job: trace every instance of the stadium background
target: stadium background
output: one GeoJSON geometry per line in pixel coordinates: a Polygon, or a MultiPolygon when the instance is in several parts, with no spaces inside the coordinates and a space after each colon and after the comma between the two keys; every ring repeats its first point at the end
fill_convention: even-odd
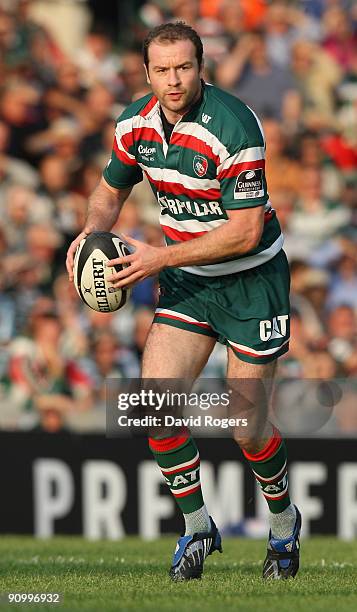
{"type": "MultiPolygon", "coordinates": [[[[136,377],[157,294],[155,278],[136,286],[130,304],[117,314],[96,313],[84,307],[67,281],[64,264],[66,248],[83,226],[87,199],[100,177],[111,150],[114,121],[125,106],[148,91],[139,46],[149,28],[170,19],[183,19],[197,29],[203,39],[206,59],[205,79],[237,94],[255,110],[263,120],[267,140],[267,174],[270,196],[284,230],[292,277],[292,339],[290,353],[280,361],[280,378],[290,380],[279,398],[284,410],[284,428],[294,437],[315,433],[309,442],[290,441],[293,492],[310,518],[306,532],[335,533],[350,539],[357,533],[356,487],[357,469],[352,446],[357,432],[356,390],[357,356],[357,5],[354,1],[316,0],[289,2],[254,0],[168,0],[103,2],[80,0],[0,0],[0,429],[0,458],[9,471],[0,475],[3,500],[0,531],[17,533],[84,533],[90,537],[120,537],[126,530],[150,537],[162,530],[177,529],[173,507],[154,473],[152,460],[142,441],[137,441],[134,459],[132,442],[108,441],[105,437],[105,377],[136,377]],[[305,380],[334,381],[343,394],[320,429],[313,420],[327,405],[317,399],[305,380]],[[156,517],[148,528],[138,516],[144,509],[137,508],[138,488],[144,487],[156,517]],[[83,513],[86,506],[98,511],[90,520],[83,513]],[[117,519],[123,509],[124,525],[117,519]]],[[[227,531],[262,535],[263,509],[247,472],[233,443],[203,441],[207,465],[207,490],[215,484],[226,492],[219,511],[227,531]]],[[[125,205],[116,229],[155,245],[163,244],[154,200],[146,183],[137,186],[125,205]]],[[[224,375],[225,350],[218,345],[203,375],[218,378],[224,375]]]]}

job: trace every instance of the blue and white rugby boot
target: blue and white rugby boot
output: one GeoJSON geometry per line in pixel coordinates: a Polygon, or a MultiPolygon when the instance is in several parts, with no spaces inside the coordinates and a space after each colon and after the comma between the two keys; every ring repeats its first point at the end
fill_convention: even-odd
{"type": "Polygon", "coordinates": [[[185,535],[180,537],[177,543],[173,559],[172,567],[169,572],[170,577],[175,581],[181,581],[201,578],[203,570],[203,565],[207,556],[217,550],[222,553],[221,538],[220,534],[212,518],[210,516],[211,528],[210,532],[200,532],[193,535],[185,535]]]}
{"type": "Polygon", "coordinates": [[[270,530],[267,552],[263,567],[263,579],[286,579],[295,576],[299,568],[299,560],[300,548],[299,539],[301,527],[301,514],[295,505],[296,513],[296,520],[292,536],[286,539],[273,539],[270,530]]]}

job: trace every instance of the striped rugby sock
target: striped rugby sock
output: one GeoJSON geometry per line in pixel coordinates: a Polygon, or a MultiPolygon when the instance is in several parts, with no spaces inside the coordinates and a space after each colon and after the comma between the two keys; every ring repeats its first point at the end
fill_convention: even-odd
{"type": "Polygon", "coordinates": [[[186,534],[209,529],[210,527],[207,511],[205,507],[202,495],[200,480],[200,461],[199,452],[194,440],[188,434],[184,433],[180,435],[168,438],[160,439],[149,438],[149,446],[176,501],[179,507],[185,516],[186,524],[186,534]]]}
{"type": "Polygon", "coordinates": [[[287,453],[285,444],[279,431],[273,425],[273,432],[272,436],[264,448],[256,454],[250,454],[243,450],[244,455],[248,461],[256,479],[268,504],[271,513],[277,514],[282,512],[291,504],[288,489],[287,464],[287,453]]]}

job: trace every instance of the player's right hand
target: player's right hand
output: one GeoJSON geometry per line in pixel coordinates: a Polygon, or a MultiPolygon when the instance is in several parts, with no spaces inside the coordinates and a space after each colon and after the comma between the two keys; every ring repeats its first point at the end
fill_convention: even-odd
{"type": "Polygon", "coordinates": [[[73,282],[74,276],[73,272],[74,262],[74,256],[77,248],[81,241],[85,238],[92,232],[95,230],[94,226],[86,226],[83,231],[79,234],[71,244],[67,252],[66,265],[67,270],[69,279],[69,282],[73,282]]]}

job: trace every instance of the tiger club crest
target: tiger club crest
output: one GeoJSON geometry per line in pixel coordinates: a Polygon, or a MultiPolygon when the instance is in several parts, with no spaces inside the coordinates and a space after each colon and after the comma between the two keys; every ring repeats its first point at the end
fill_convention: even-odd
{"type": "Polygon", "coordinates": [[[206,158],[200,155],[195,155],[195,156],[193,160],[193,167],[194,171],[197,176],[202,177],[207,173],[208,167],[208,162],[206,158]]]}

